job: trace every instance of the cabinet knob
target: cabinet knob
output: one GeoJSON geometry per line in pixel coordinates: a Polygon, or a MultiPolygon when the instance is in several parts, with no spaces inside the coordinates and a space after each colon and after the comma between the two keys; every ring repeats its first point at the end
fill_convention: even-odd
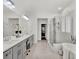
{"type": "Polygon", "coordinates": [[[8,54],[5,55],[8,56],[8,54]]]}

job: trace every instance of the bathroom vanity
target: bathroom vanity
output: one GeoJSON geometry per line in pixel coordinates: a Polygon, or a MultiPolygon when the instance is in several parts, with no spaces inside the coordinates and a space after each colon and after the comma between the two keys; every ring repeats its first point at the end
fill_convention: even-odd
{"type": "Polygon", "coordinates": [[[30,49],[32,47],[33,43],[33,35],[32,34],[30,35],[25,35],[19,38],[14,38],[16,39],[11,38],[11,40],[7,41],[3,41],[3,59],[25,59],[25,57],[27,53],[26,50],[27,52],[27,47],[26,42],[28,41],[30,45],[29,48],[30,49]]]}

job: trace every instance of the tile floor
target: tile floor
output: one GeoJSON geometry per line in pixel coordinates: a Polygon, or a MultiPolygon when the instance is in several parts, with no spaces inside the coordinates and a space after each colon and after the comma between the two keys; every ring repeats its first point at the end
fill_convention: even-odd
{"type": "Polygon", "coordinates": [[[57,54],[53,53],[50,49],[47,43],[47,41],[43,40],[42,40],[37,43],[38,44],[33,45],[31,49],[29,50],[31,50],[29,54],[29,55],[26,56],[26,59],[61,59],[61,57],[57,54]]]}

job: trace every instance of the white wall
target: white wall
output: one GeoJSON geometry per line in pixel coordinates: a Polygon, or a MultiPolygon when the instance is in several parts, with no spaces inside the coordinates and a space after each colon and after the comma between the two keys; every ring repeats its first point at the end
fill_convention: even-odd
{"type": "MultiPolygon", "coordinates": [[[[22,31],[22,35],[27,34],[31,34],[31,20],[28,20],[28,21],[25,19],[24,19],[21,17],[17,15],[13,12],[8,13],[10,12],[6,13],[4,13],[3,20],[3,35],[4,37],[9,36],[15,35],[14,34],[15,26],[14,25],[10,25],[11,22],[10,22],[8,18],[18,18],[19,19],[18,23],[20,24],[20,28],[22,31]]],[[[15,22],[14,21],[14,23],[15,23],[15,22]]]]}
{"type": "Polygon", "coordinates": [[[50,28],[49,30],[50,26],[50,19],[54,17],[54,16],[58,14],[47,13],[45,14],[46,13],[42,14],[44,13],[41,13],[37,14],[30,18],[32,21],[32,27],[31,25],[32,29],[32,33],[34,34],[34,42],[37,43],[38,37],[37,33],[38,34],[37,28],[38,29],[37,23],[38,25],[37,20],[39,18],[48,18],[48,22],[47,20],[48,23],[47,28],[48,26],[47,31],[48,31],[47,34],[47,38],[49,41],[50,37],[49,38],[50,34],[49,31],[50,33],[50,28]]]}
{"type": "Polygon", "coordinates": [[[7,17],[4,15],[3,18],[3,37],[9,36],[10,35],[9,32],[9,26],[7,17]]]}
{"type": "Polygon", "coordinates": [[[49,40],[51,44],[54,40],[54,36],[52,35],[55,35],[54,32],[53,20],[53,18],[48,22],[50,22],[49,25],[49,38],[50,36],[49,40]]]}
{"type": "Polygon", "coordinates": [[[76,2],[74,0],[70,5],[65,8],[62,13],[62,16],[67,16],[72,20],[71,23],[72,21],[71,26],[72,27],[71,30],[72,33],[71,33],[75,38],[76,34],[76,2]]]}
{"type": "Polygon", "coordinates": [[[71,42],[71,35],[73,35],[73,36],[76,40],[75,36],[76,38],[76,19],[75,15],[76,17],[75,12],[75,8],[76,10],[75,6],[75,2],[73,1],[72,3],[65,8],[64,9],[61,13],[60,16],[62,16],[62,31],[60,32],[56,32],[56,42],[71,42]],[[66,18],[66,22],[65,20],[66,18]]]}
{"type": "MultiPolygon", "coordinates": [[[[71,34],[74,35],[74,38],[76,36],[76,26],[75,25],[76,25],[76,18],[75,18],[76,15],[75,15],[75,2],[72,2],[70,5],[67,6],[66,8],[64,8],[64,10],[61,13],[58,13],[58,15],[55,15],[57,18],[58,19],[58,16],[60,17],[60,16],[62,16],[61,21],[62,23],[61,24],[63,25],[61,26],[61,31],[58,31],[56,30],[57,32],[56,32],[56,42],[71,42],[71,34]],[[64,18],[65,16],[67,17],[67,21],[65,23],[64,18]],[[72,23],[70,24],[70,23],[72,23]],[[62,36],[64,36],[62,37],[62,36]],[[71,21],[72,20],[72,21],[71,21]],[[66,23],[66,24],[65,24],[66,23]],[[65,27],[66,26],[66,27],[65,27]],[[64,37],[65,36],[65,37],[64,37]]],[[[52,32],[49,32],[50,34],[49,34],[50,35],[49,37],[50,37],[50,41],[53,42],[53,35],[52,32]]],[[[53,22],[50,22],[50,27],[52,25],[51,23],[53,22]]],[[[50,28],[50,31],[54,31],[51,29],[52,27],[50,28]]],[[[58,20],[57,20],[58,21],[58,20]]]]}
{"type": "Polygon", "coordinates": [[[9,30],[10,35],[15,36],[16,35],[15,32],[18,28],[16,24],[19,24],[19,18],[10,18],[12,19],[9,18],[8,20],[9,24],[9,28],[10,32],[9,30]]]}
{"type": "Polygon", "coordinates": [[[31,34],[31,24],[30,19],[28,20],[21,18],[20,17],[19,23],[21,28],[20,28],[22,31],[22,35],[27,34],[31,34]]]}
{"type": "Polygon", "coordinates": [[[12,29],[10,25],[9,24],[9,18],[18,18],[18,16],[16,14],[12,13],[11,13],[7,12],[9,13],[4,13],[3,20],[3,35],[4,37],[8,36],[13,35],[13,32],[11,31],[12,29]]]}

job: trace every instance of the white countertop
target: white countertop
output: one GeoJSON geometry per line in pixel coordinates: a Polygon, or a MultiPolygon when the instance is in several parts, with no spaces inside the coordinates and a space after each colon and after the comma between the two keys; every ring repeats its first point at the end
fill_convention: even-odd
{"type": "Polygon", "coordinates": [[[3,41],[3,52],[4,52],[11,48],[17,44],[31,36],[32,34],[28,35],[24,35],[18,38],[11,38],[11,40],[7,41],[3,41]]]}

